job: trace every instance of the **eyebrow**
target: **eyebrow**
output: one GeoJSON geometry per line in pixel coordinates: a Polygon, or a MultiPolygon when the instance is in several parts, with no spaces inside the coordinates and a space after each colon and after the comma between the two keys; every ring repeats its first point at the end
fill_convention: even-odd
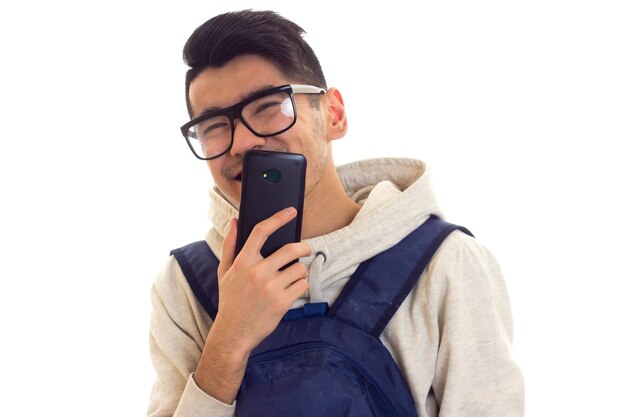
{"type": "Polygon", "coordinates": [[[237,101],[233,105],[224,107],[212,106],[203,108],[198,114],[194,115],[194,118],[202,116],[209,113],[225,109],[226,108],[231,107],[259,93],[269,89],[277,87],[276,85],[265,85],[245,93],[241,95],[237,101]]]}

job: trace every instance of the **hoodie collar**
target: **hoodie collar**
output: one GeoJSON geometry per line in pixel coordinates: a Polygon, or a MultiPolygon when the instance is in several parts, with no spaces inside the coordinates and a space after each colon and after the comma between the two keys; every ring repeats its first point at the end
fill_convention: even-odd
{"type": "MultiPolygon", "coordinates": [[[[306,240],[312,249],[313,257],[322,253],[325,261],[323,265],[324,275],[336,273],[348,267],[355,265],[394,245],[416,228],[432,214],[442,215],[438,207],[430,183],[430,172],[424,163],[418,160],[399,158],[382,158],[359,161],[337,167],[338,174],[348,196],[363,206],[351,224],[328,234],[306,240]]],[[[227,231],[229,222],[232,217],[238,217],[238,210],[226,200],[220,191],[215,187],[210,193],[211,204],[210,219],[214,227],[207,237],[210,246],[219,259],[222,240],[227,231]]]]}

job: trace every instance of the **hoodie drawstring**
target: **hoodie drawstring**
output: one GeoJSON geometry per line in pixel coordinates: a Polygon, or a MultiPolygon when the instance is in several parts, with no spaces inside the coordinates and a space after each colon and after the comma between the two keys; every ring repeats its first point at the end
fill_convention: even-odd
{"type": "Polygon", "coordinates": [[[323,252],[317,252],[314,259],[311,264],[309,271],[309,275],[308,279],[309,287],[310,303],[323,302],[321,282],[320,276],[322,268],[326,260],[326,258],[323,252]]]}

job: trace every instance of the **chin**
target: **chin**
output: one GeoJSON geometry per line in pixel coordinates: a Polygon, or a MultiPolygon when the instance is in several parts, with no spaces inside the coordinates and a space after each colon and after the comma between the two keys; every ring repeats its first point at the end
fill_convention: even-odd
{"type": "Polygon", "coordinates": [[[219,195],[231,205],[237,209],[239,209],[241,188],[236,188],[232,186],[226,187],[219,185],[215,185],[219,195]]]}
{"type": "Polygon", "coordinates": [[[235,208],[239,209],[241,197],[241,183],[239,180],[238,183],[236,187],[234,187],[230,188],[228,192],[224,193],[227,199],[235,208]]]}

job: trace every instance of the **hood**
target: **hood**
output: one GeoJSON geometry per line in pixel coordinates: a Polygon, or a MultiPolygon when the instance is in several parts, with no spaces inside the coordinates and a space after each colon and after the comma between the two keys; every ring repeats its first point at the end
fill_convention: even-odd
{"type": "MultiPolygon", "coordinates": [[[[430,181],[430,173],[423,162],[411,159],[383,158],[355,162],[337,167],[337,171],[346,192],[352,199],[363,206],[351,224],[334,232],[306,240],[314,253],[309,259],[300,259],[309,267],[315,258],[322,260],[316,263],[315,274],[310,274],[310,287],[314,286],[312,280],[323,280],[323,286],[332,285],[333,277],[343,280],[352,273],[360,263],[396,244],[433,214],[443,217],[437,205],[430,181]]],[[[215,254],[220,258],[222,241],[231,218],[238,216],[238,212],[215,187],[210,193],[211,199],[210,219],[214,226],[207,236],[207,241],[215,254]]]]}
{"type": "Polygon", "coordinates": [[[349,266],[354,266],[393,246],[424,222],[432,214],[443,216],[437,205],[430,181],[430,174],[423,162],[410,159],[385,158],[360,161],[341,166],[337,170],[345,190],[350,197],[363,206],[351,224],[332,233],[307,240],[314,253],[323,253],[326,259],[324,268],[331,275],[349,266]]]}

